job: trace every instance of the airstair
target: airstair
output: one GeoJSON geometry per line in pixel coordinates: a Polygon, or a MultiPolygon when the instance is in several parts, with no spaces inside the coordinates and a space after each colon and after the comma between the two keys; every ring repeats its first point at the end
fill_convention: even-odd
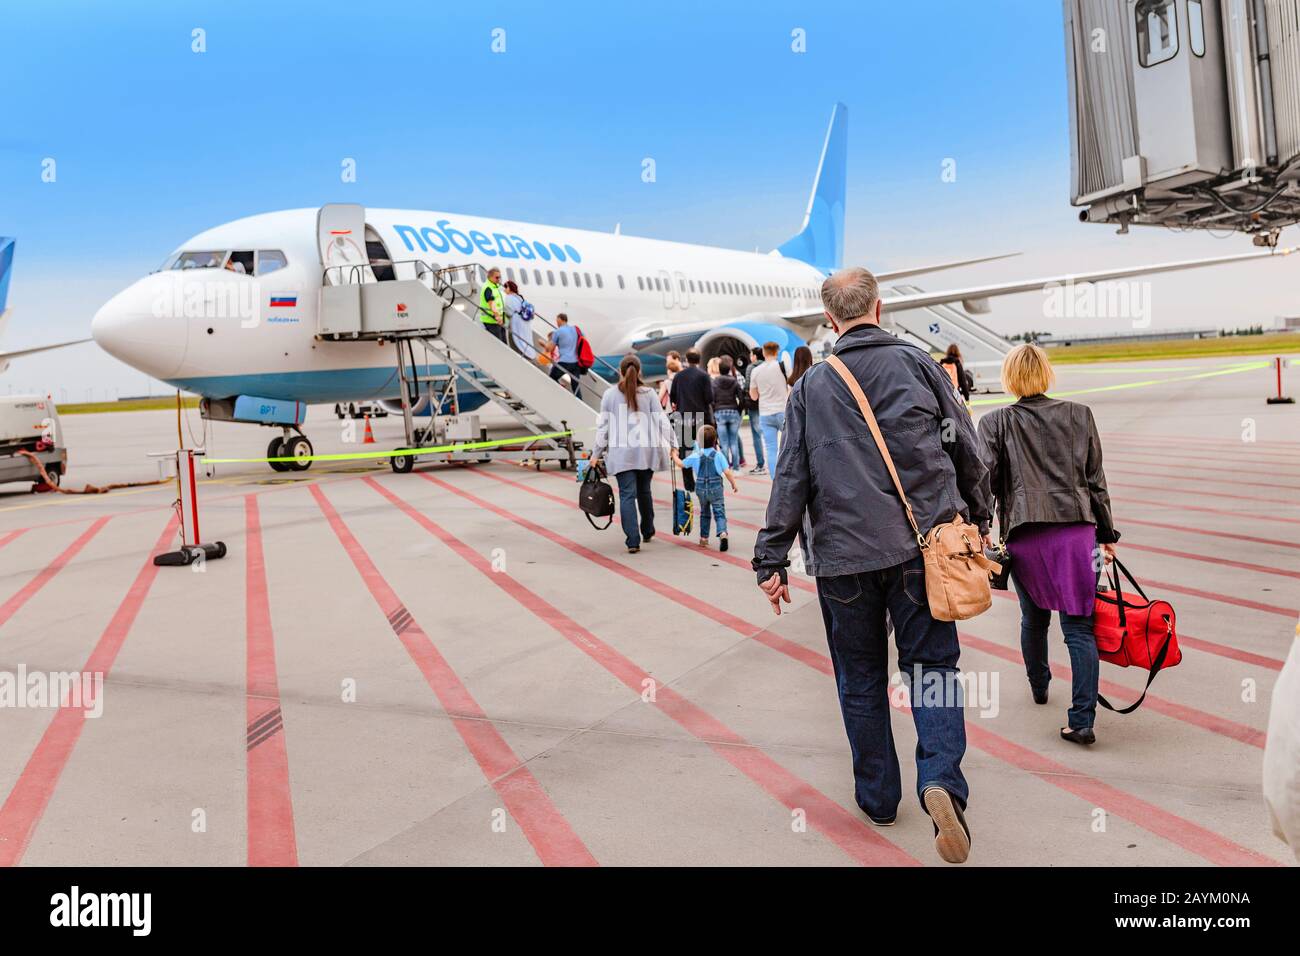
{"type": "MultiPolygon", "coordinates": [[[[370,264],[332,265],[323,270],[317,337],[325,341],[393,344],[407,449],[414,454],[391,457],[394,472],[410,472],[417,458],[451,461],[511,460],[536,463],[555,460],[565,467],[574,467],[578,451],[594,439],[600,399],[610,382],[588,371],[580,380],[581,399],[564,384],[552,379],[546,370],[493,335],[478,318],[478,291],[487,271],[478,262],[443,267],[420,260],[385,262],[381,281],[370,264]],[[462,404],[474,408],[490,403],[518,425],[519,437],[488,444],[477,414],[462,413],[462,404]],[[428,411],[428,424],[417,423],[417,413],[428,411]],[[468,402],[466,396],[481,396],[481,400],[468,402]]],[[[596,369],[607,376],[615,372],[598,360],[596,369]]],[[[534,322],[550,323],[535,314],[534,322]]]]}
{"type": "MultiPolygon", "coordinates": [[[[949,305],[939,305],[920,309],[903,310],[889,315],[900,333],[924,347],[943,353],[954,342],[961,349],[964,367],[970,370],[974,376],[977,389],[990,389],[998,386],[1002,361],[1012,348],[1011,343],[957,308],[949,305]]],[[[892,291],[902,294],[914,294],[924,292],[918,287],[906,283],[890,287],[892,291]]]]}

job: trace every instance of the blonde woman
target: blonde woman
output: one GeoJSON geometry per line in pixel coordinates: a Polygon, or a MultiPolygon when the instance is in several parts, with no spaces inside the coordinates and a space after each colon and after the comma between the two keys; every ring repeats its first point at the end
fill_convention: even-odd
{"type": "Polygon", "coordinates": [[[1086,405],[1047,397],[1055,376],[1046,352],[1034,344],[1021,344],[1008,353],[1002,368],[1002,387],[1019,400],[985,415],[978,423],[1001,537],[1011,558],[1011,575],[1022,607],[1021,646],[1032,694],[1036,704],[1047,704],[1050,678],[1047,643],[1051,612],[1057,611],[1071,660],[1072,701],[1062,739],[1087,746],[1095,742],[1094,722],[1098,690],[1098,654],[1092,623],[1100,556],[1109,564],[1119,535],[1114,527],[1102,459],[1102,447],[1092,412],[1086,405]]]}

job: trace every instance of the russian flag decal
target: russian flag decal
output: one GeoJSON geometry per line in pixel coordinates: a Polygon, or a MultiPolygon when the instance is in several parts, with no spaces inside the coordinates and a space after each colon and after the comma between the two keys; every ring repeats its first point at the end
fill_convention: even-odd
{"type": "Polygon", "coordinates": [[[289,308],[296,307],[297,299],[297,295],[282,294],[280,295],[272,295],[270,299],[270,307],[274,308],[281,307],[288,307],[289,308]]]}

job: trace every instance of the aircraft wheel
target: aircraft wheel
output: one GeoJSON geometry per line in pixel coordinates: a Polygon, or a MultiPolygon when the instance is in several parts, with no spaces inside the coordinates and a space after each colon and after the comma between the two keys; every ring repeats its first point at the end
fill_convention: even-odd
{"type": "MultiPolygon", "coordinates": [[[[268,446],[266,457],[271,458],[280,457],[284,455],[283,448],[283,439],[279,437],[275,437],[268,446]]],[[[284,472],[290,470],[291,466],[290,463],[284,462],[272,461],[268,463],[273,470],[277,472],[284,472]]]]}
{"type": "MultiPolygon", "coordinates": [[[[282,455],[299,459],[308,458],[314,453],[310,442],[305,436],[297,435],[288,440],[283,447],[282,455]]],[[[311,460],[298,460],[291,463],[285,463],[287,470],[305,471],[311,466],[311,460]]]]}
{"type": "Polygon", "coordinates": [[[413,469],[415,461],[415,456],[411,455],[404,455],[390,457],[390,465],[393,472],[399,474],[409,474],[413,469]]]}

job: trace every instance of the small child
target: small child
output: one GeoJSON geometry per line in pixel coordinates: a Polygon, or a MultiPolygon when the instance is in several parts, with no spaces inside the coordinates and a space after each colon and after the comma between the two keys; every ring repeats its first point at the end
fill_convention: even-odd
{"type": "Polygon", "coordinates": [[[729,547],[723,487],[723,477],[729,483],[733,493],[739,491],[734,475],[724,454],[717,446],[718,438],[716,430],[712,425],[703,425],[698,432],[696,446],[685,460],[680,459],[676,450],[672,452],[673,459],[684,469],[691,468],[695,473],[695,491],[699,505],[700,546],[707,549],[711,514],[715,517],[721,552],[726,552],[729,547]]]}

